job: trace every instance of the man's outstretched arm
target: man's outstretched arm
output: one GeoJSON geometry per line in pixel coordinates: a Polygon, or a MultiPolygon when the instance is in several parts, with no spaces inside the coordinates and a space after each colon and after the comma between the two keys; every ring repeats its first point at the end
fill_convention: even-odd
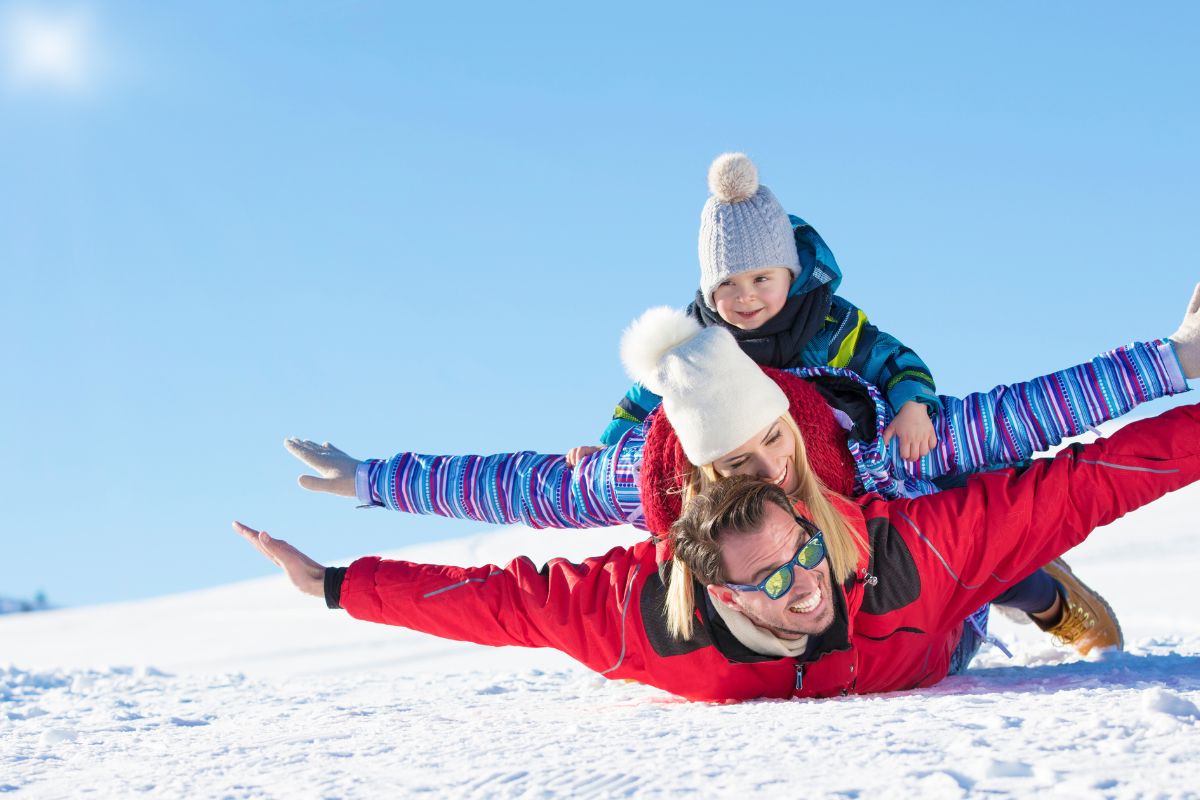
{"type": "Polygon", "coordinates": [[[941,620],[959,620],[1011,584],[1086,539],[1092,531],[1174,490],[1200,480],[1200,404],[1172,409],[1156,417],[1131,423],[1110,437],[1085,445],[1075,444],[1051,458],[1038,459],[1025,471],[1008,470],[973,476],[965,487],[915,499],[888,502],[886,519],[902,536],[922,575],[922,596],[930,591],[941,620]]]}
{"type": "Polygon", "coordinates": [[[641,663],[639,634],[626,636],[640,624],[640,617],[627,615],[643,570],[654,571],[654,548],[649,542],[631,549],[615,548],[605,555],[576,564],[557,558],[539,569],[526,557],[516,559],[503,568],[491,565],[476,567],[443,566],[369,557],[356,560],[347,568],[325,568],[283,540],[234,522],[235,530],[282,570],[302,593],[323,598],[331,608],[343,608],[353,617],[367,621],[400,626],[445,638],[494,646],[552,647],[609,677],[634,677],[626,672],[641,663]]]}

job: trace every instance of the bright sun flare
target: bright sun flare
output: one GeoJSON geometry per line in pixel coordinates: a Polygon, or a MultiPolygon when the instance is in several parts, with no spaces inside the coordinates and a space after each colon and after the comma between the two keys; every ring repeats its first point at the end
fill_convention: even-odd
{"type": "Polygon", "coordinates": [[[0,20],[6,78],[17,87],[41,87],[71,89],[83,88],[89,78],[91,65],[90,38],[90,22],[84,14],[79,12],[51,16],[28,9],[13,10],[0,20]]]}

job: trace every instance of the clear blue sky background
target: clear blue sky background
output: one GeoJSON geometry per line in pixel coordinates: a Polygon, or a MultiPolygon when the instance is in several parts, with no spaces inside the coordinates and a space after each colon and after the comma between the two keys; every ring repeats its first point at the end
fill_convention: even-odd
{"type": "Polygon", "coordinates": [[[943,392],[962,393],[1068,366],[1114,345],[1170,334],[1200,273],[1195,253],[1200,177],[1199,8],[1193,3],[877,3],[753,5],[489,4],[133,2],[91,5],[0,3],[6,75],[0,97],[0,593],[72,605],[151,596],[267,574],[269,567],[228,529],[235,516],[330,560],[479,529],[467,523],[354,510],[352,501],[306,493],[294,483],[300,467],[280,446],[285,435],[331,440],[358,457],[423,452],[560,451],[595,439],[627,383],[616,356],[621,328],[650,304],[685,304],[695,287],[697,226],[709,160],[724,150],[745,150],[787,208],[816,225],[846,272],[842,293],[927,359],[943,392]],[[18,28],[31,17],[76,31],[73,70],[21,62],[18,28]]]}

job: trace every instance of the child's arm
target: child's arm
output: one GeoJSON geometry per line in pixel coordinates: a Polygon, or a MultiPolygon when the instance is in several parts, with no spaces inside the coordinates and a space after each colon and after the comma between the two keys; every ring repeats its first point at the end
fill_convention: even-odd
{"type": "Polygon", "coordinates": [[[938,441],[933,422],[942,409],[930,370],[915,352],[890,335],[869,323],[866,314],[843,298],[834,296],[825,329],[830,337],[823,355],[830,366],[849,368],[881,389],[895,415],[883,434],[885,445],[894,437],[899,440],[899,452],[904,461],[913,461],[926,455],[935,447],[938,441]]]}
{"type": "Polygon", "coordinates": [[[930,370],[915,352],[890,335],[870,323],[865,313],[841,297],[834,296],[825,330],[832,331],[824,355],[829,366],[848,368],[881,389],[893,411],[898,412],[909,402],[914,401],[925,405],[937,416],[941,406],[930,370]]]}
{"type": "Polygon", "coordinates": [[[635,383],[617,404],[612,419],[601,435],[600,442],[604,445],[614,445],[631,429],[641,424],[650,413],[661,404],[662,398],[639,383],[635,383]]]}

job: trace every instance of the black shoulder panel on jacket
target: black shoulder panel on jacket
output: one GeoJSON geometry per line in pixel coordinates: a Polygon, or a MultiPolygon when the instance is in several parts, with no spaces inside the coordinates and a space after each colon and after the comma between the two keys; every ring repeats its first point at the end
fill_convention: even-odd
{"type": "Polygon", "coordinates": [[[879,580],[875,585],[865,587],[862,611],[869,614],[882,615],[906,606],[918,599],[921,591],[920,576],[910,550],[900,534],[888,520],[883,518],[874,518],[867,521],[867,528],[871,551],[871,557],[868,571],[879,580]]]}
{"type": "Polygon", "coordinates": [[[854,426],[848,433],[851,438],[869,442],[877,437],[877,420],[875,404],[864,386],[851,378],[832,375],[819,375],[805,378],[822,396],[831,407],[840,410],[849,416],[854,426]]]}
{"type": "MultiPolygon", "coordinates": [[[[709,632],[699,618],[693,628],[693,637],[689,640],[677,639],[670,634],[667,627],[666,608],[666,577],[670,570],[669,563],[659,570],[659,574],[644,581],[640,596],[640,606],[643,626],[648,639],[656,654],[663,657],[685,655],[713,644],[709,632]]],[[[703,600],[703,594],[696,599],[703,600]]]]}

